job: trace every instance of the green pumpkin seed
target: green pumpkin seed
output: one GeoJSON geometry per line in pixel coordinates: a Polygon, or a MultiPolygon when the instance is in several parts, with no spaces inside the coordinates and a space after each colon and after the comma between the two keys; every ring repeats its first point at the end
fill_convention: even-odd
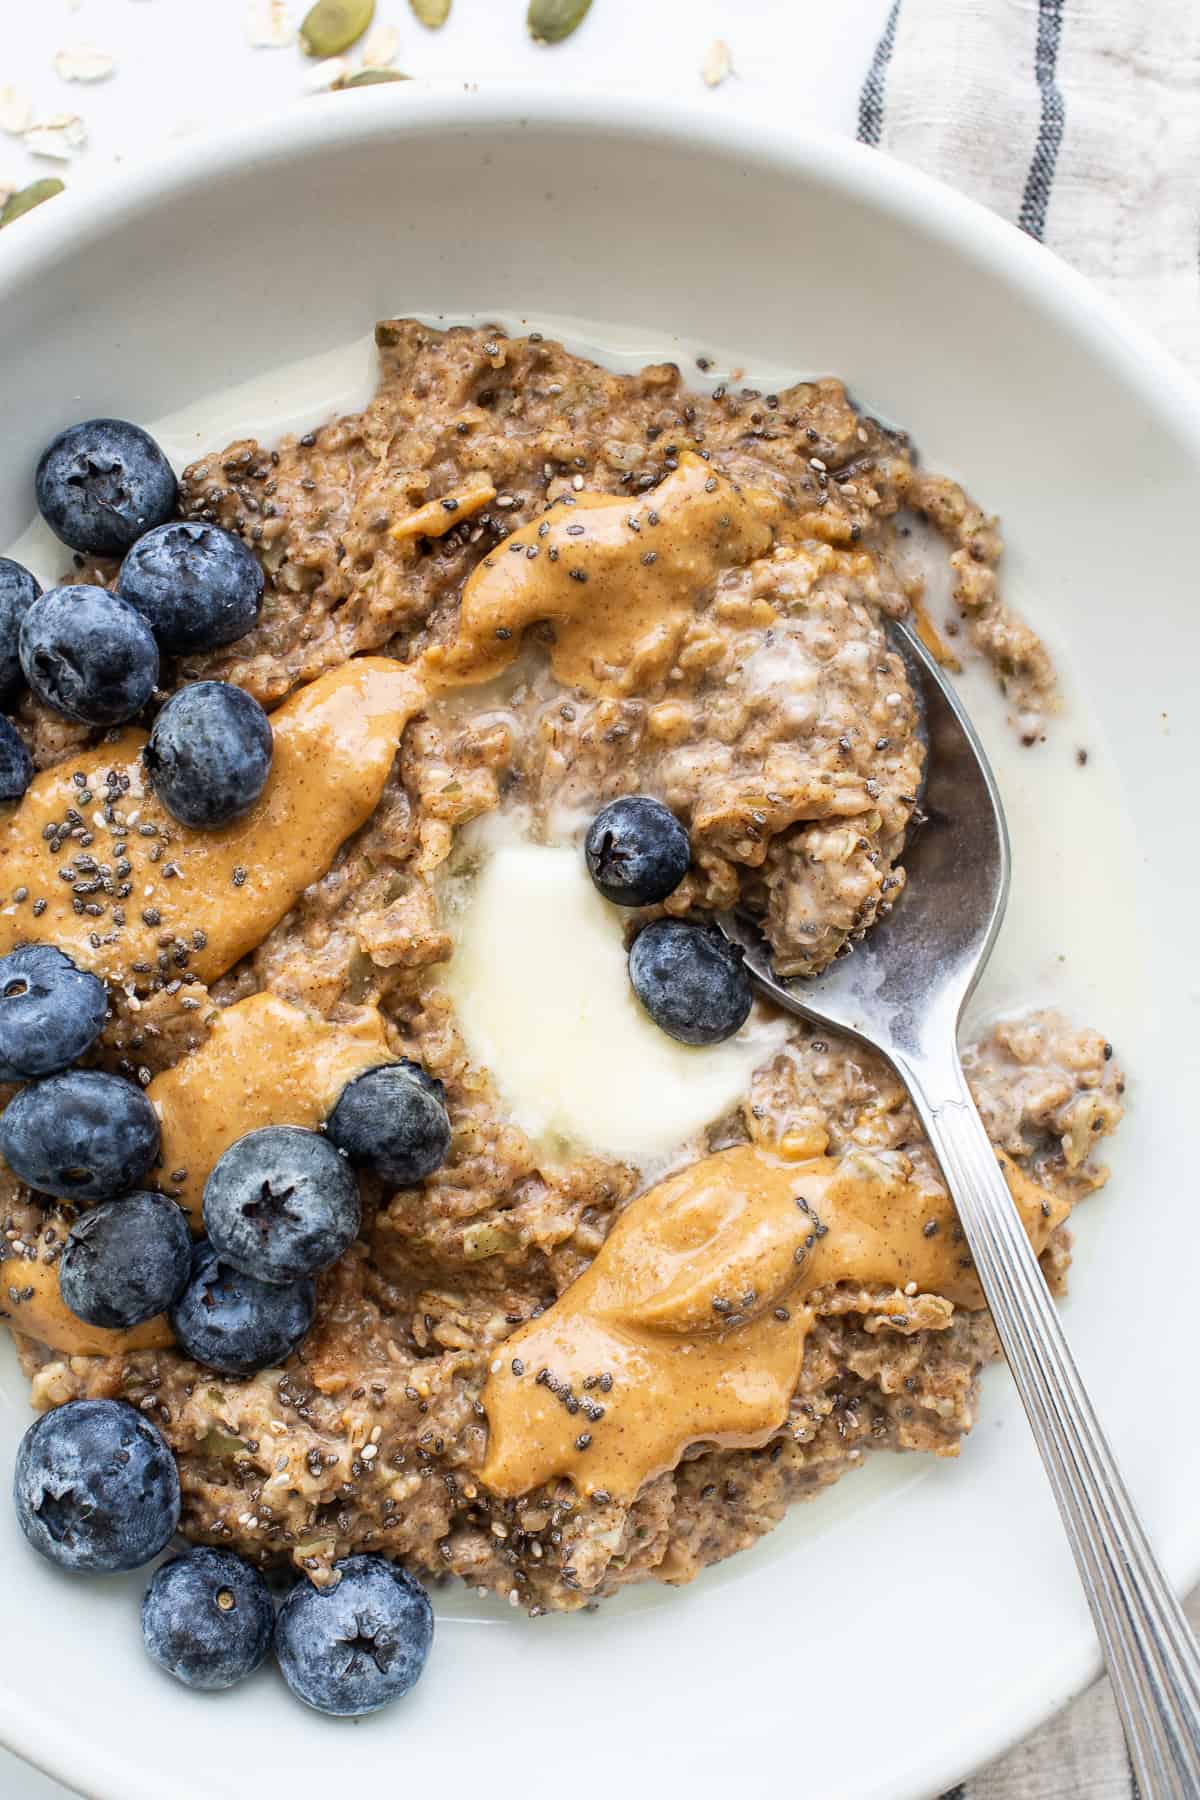
{"type": "Polygon", "coordinates": [[[383,83],[402,82],[410,80],[409,76],[397,71],[380,69],[365,69],[357,72],[334,84],[336,90],[341,91],[383,83]]]}
{"type": "Polygon", "coordinates": [[[556,44],[570,36],[583,21],[590,8],[591,0],[530,0],[527,17],[528,30],[536,43],[556,44]]]}
{"type": "Polygon", "coordinates": [[[311,56],[323,59],[341,54],[358,40],[371,24],[375,10],[375,0],[317,0],[301,22],[300,35],[306,51],[311,56]]]}
{"type": "Polygon", "coordinates": [[[0,211],[0,228],[7,226],[46,200],[64,191],[64,183],[56,178],[43,178],[32,183],[11,195],[0,211]]]}
{"type": "Polygon", "coordinates": [[[444,25],[449,15],[451,7],[451,0],[410,0],[410,7],[418,22],[430,29],[437,29],[444,25]]]}
{"type": "Polygon", "coordinates": [[[219,1458],[246,1455],[246,1444],[242,1439],[225,1432],[214,1426],[207,1431],[199,1446],[201,1454],[208,1457],[219,1458]]]}
{"type": "Polygon", "coordinates": [[[465,1260],[476,1261],[511,1252],[520,1248],[520,1238],[518,1233],[491,1222],[480,1222],[467,1227],[463,1235],[463,1251],[465,1260]]]}

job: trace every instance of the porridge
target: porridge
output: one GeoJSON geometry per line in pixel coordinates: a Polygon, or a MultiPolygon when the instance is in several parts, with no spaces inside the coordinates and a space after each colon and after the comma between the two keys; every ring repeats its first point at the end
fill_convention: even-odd
{"type": "MultiPolygon", "coordinates": [[[[345,1557],[390,1556],[423,1578],[453,1574],[535,1612],[578,1608],[645,1578],[678,1583],[750,1544],[877,1448],[954,1455],[975,1417],[978,1372],[999,1350],[948,1194],[900,1082],[871,1052],[761,1006],[705,1048],[664,1036],[628,988],[625,947],[659,920],[693,930],[735,905],[759,918],[782,974],[815,975],[903,900],[905,839],[919,827],[924,751],[918,698],[883,623],[912,609],[929,646],[991,663],[1021,734],[1033,738],[1056,703],[1051,659],[996,588],[997,528],[953,482],[920,470],[904,436],[858,411],[833,379],[780,390],[690,392],[670,364],[618,376],[539,338],[394,321],[379,325],[380,386],[365,409],[269,447],[242,439],[191,464],[179,485],[180,515],[251,548],[266,577],[258,623],[222,647],[163,655],[159,693],[228,682],[271,710],[272,770],[259,799],[218,832],[185,828],[164,802],[140,725],[98,733],[25,692],[13,716],[38,772],[0,830],[0,951],[51,943],[107,982],[109,1015],[88,1064],[138,1085],[154,1109],[162,1140],[148,1184],[175,1201],[199,1234],[213,1166],[249,1134],[276,1125],[322,1130],[360,1077],[415,1066],[450,1124],[448,1150],[419,1180],[359,1170],[361,1217],[345,1252],[317,1276],[309,1326],[286,1357],[234,1374],[184,1353],[165,1314],[118,1331],[87,1323],[63,1300],[58,1262],[83,1209],[5,1177],[2,1304],[40,1410],[82,1399],[128,1401],[161,1431],[178,1464],[185,1537],[333,1585],[345,1557]],[[687,871],[660,899],[616,909],[588,881],[583,837],[604,807],[650,795],[687,829],[687,871]],[[945,541],[956,607],[939,635],[904,555],[914,516],[945,541]]],[[[1052,1290],[1065,1284],[1072,1207],[1105,1179],[1096,1146],[1121,1118],[1122,1076],[1103,1037],[1049,1010],[996,1023],[965,1053],[969,1081],[1052,1290]]],[[[74,580],[111,589],[117,561],[84,555],[74,580]]]]}

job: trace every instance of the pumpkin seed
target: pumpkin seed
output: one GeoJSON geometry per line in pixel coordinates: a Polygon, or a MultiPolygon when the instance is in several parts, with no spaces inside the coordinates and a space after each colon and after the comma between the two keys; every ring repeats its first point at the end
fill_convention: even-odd
{"type": "Polygon", "coordinates": [[[412,78],[400,72],[388,69],[371,69],[360,70],[344,79],[334,83],[335,91],[342,91],[384,83],[405,82],[412,78]]]}
{"type": "Polygon", "coordinates": [[[451,9],[451,0],[410,0],[410,8],[420,24],[430,29],[437,29],[445,24],[451,9]]]}
{"type": "Polygon", "coordinates": [[[371,24],[375,9],[375,0],[316,0],[300,24],[300,35],[305,49],[310,56],[325,58],[339,55],[357,41],[371,24]]]}
{"type": "Polygon", "coordinates": [[[45,178],[36,181],[10,195],[0,212],[0,228],[7,226],[45,201],[64,190],[64,183],[56,178],[45,178]]]}
{"type": "Polygon", "coordinates": [[[213,1426],[206,1433],[199,1446],[201,1454],[213,1458],[222,1458],[246,1455],[246,1445],[243,1440],[213,1426]]]}
{"type": "Polygon", "coordinates": [[[536,43],[553,44],[561,42],[571,35],[583,21],[590,8],[591,0],[530,0],[527,17],[528,30],[536,43]]]}
{"type": "Polygon", "coordinates": [[[517,1232],[494,1223],[485,1221],[467,1227],[463,1235],[463,1251],[465,1260],[476,1261],[511,1252],[520,1248],[520,1236],[517,1232]]]}

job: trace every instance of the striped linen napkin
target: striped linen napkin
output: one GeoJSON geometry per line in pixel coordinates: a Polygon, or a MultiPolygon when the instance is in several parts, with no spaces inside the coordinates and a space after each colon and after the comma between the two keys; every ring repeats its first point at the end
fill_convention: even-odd
{"type": "Polygon", "coordinates": [[[1200,0],[894,0],[860,93],[859,139],[936,175],[1015,222],[1089,277],[1200,375],[1200,0]]]}
{"type": "MultiPolygon", "coordinates": [[[[894,0],[860,90],[858,139],[929,171],[1007,217],[1089,277],[1200,376],[1200,0],[894,0]]],[[[1107,1680],[1015,1750],[965,1782],[944,1800],[1138,1800],[1107,1680]]],[[[1193,1625],[1200,1629],[1200,1592],[1188,1606],[1193,1625]]]]}

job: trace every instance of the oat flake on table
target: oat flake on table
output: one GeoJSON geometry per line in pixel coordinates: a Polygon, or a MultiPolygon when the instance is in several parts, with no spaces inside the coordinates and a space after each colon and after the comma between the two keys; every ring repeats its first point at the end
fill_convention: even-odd
{"type": "Polygon", "coordinates": [[[306,92],[315,94],[329,91],[343,81],[350,74],[350,66],[346,59],[341,57],[332,57],[322,61],[306,75],[304,84],[306,92]]]}
{"type": "Polygon", "coordinates": [[[249,0],[246,17],[246,35],[252,48],[284,48],[295,41],[295,30],[286,0],[249,0]]]}
{"type": "Polygon", "coordinates": [[[399,49],[400,35],[395,27],[384,22],[373,28],[362,49],[361,58],[362,68],[387,68],[394,60],[399,49]]]}
{"type": "Polygon", "coordinates": [[[53,67],[60,78],[68,82],[91,83],[107,79],[116,69],[116,60],[111,54],[90,43],[81,43],[65,47],[57,52],[53,59],[53,67]]]}
{"type": "Polygon", "coordinates": [[[701,76],[708,87],[718,87],[732,72],[732,54],[728,44],[723,40],[715,40],[706,53],[701,66],[701,76]]]}
{"type": "Polygon", "coordinates": [[[27,131],[33,120],[33,107],[28,97],[12,86],[0,87],[0,131],[13,135],[20,135],[27,131]]]}
{"type": "Polygon", "coordinates": [[[59,161],[71,161],[87,144],[87,131],[82,119],[76,114],[60,114],[31,126],[21,136],[25,146],[33,155],[59,161]]]}

